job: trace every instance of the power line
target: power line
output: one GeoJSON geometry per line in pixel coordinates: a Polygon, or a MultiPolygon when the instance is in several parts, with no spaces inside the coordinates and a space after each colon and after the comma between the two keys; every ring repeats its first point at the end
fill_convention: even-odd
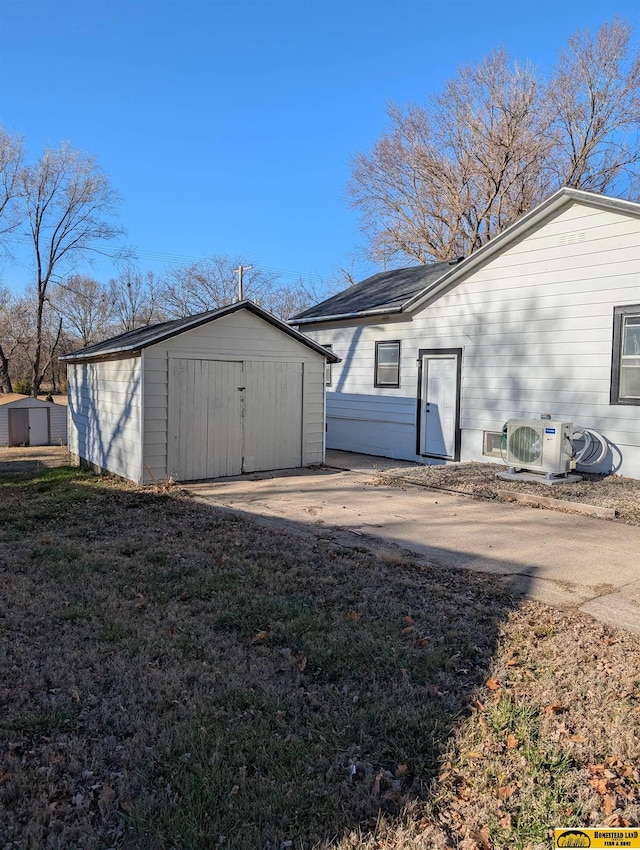
{"type": "MultiPolygon", "coordinates": [[[[88,243],[87,248],[92,251],[113,258],[122,255],[123,251],[127,257],[141,261],[168,263],[191,263],[206,262],[211,256],[199,256],[134,248],[125,248],[93,243],[88,243]]],[[[257,264],[253,270],[277,274],[277,276],[294,279],[308,279],[322,283],[326,283],[332,280],[316,272],[305,272],[257,264]]],[[[22,242],[31,242],[31,237],[25,234],[10,233],[6,238],[13,239],[22,242]]]]}

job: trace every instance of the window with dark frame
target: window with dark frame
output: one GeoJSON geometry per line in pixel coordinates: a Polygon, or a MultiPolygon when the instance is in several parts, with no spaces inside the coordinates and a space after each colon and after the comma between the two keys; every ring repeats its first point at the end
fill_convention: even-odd
{"type": "Polygon", "coordinates": [[[614,314],[611,389],[611,395],[610,400],[612,404],[640,405],[640,304],[621,307],[614,307],[614,314]]]}
{"type": "MultiPolygon", "coordinates": [[[[332,386],[332,368],[333,364],[326,360],[325,367],[325,386],[332,386]]],[[[330,351],[333,351],[333,344],[322,344],[324,348],[330,351]]]]}
{"type": "Polygon", "coordinates": [[[375,342],[375,358],[374,387],[394,387],[396,388],[400,386],[400,341],[375,342]]]}

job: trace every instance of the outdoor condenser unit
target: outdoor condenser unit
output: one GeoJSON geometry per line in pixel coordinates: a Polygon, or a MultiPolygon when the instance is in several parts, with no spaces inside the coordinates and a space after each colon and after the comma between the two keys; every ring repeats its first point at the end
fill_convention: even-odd
{"type": "Polygon", "coordinates": [[[506,463],[515,470],[524,469],[554,475],[563,475],[570,472],[574,453],[572,441],[573,423],[540,419],[532,420],[509,419],[507,423],[506,448],[506,463]]]}

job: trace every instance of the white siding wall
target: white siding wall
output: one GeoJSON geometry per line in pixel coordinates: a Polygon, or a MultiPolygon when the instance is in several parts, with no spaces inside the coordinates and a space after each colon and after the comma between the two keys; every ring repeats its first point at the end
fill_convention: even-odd
{"type": "Polygon", "coordinates": [[[621,473],[640,478],[640,407],[609,404],[613,316],[613,306],[640,303],[640,219],[575,203],[494,257],[413,317],[348,327],[343,324],[303,329],[319,342],[330,344],[343,362],[333,367],[333,386],[327,391],[328,447],[373,451],[396,458],[416,459],[417,350],[460,347],[463,351],[461,424],[462,428],[462,460],[482,459],[482,431],[499,430],[509,417],[537,418],[543,413],[598,430],[619,447],[624,459],[621,473]],[[375,340],[402,339],[401,389],[373,388],[375,340]]]}
{"type": "Polygon", "coordinates": [[[144,430],[144,457],[145,479],[162,478],[172,473],[167,467],[168,383],[169,356],[248,361],[298,362],[304,365],[303,404],[303,465],[322,462],[324,458],[324,357],[246,310],[239,310],[212,322],[147,348],[144,353],[144,381],[145,403],[144,430]]]}
{"type": "Polygon", "coordinates": [[[68,444],[70,452],[90,463],[138,483],[141,479],[142,458],[141,361],[138,356],[113,360],[68,364],[68,444]]]}

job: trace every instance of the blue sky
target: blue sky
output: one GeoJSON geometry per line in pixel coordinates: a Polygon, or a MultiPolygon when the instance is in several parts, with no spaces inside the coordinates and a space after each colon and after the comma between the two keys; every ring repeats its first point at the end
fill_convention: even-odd
{"type": "MultiPolygon", "coordinates": [[[[370,147],[386,128],[385,103],[421,101],[455,73],[457,65],[477,61],[501,44],[517,59],[549,68],[571,33],[582,27],[593,29],[616,14],[637,26],[640,20],[638,0],[483,0],[235,0],[0,0],[0,122],[11,132],[24,135],[31,158],[64,140],[95,156],[123,197],[120,217],[128,243],[138,250],[140,268],[161,272],[166,263],[216,254],[241,255],[256,265],[281,271],[285,282],[300,274],[329,278],[342,266],[362,277],[377,270],[363,258],[364,241],[345,193],[352,156],[370,147]]],[[[0,269],[0,281],[19,290],[28,282],[26,268],[5,263],[0,269]]],[[[117,269],[104,260],[92,272],[106,281],[117,269]]]]}

